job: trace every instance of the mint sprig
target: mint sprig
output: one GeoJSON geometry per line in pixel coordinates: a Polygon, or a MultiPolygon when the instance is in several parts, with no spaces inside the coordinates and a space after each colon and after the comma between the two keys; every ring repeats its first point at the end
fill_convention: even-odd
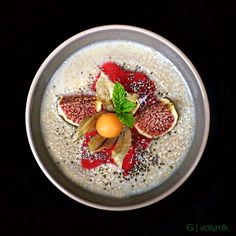
{"type": "Polygon", "coordinates": [[[130,112],[135,108],[136,104],[135,103],[130,101],[125,101],[127,102],[123,103],[121,107],[123,108],[121,109],[123,113],[130,112]]]}
{"type": "Polygon", "coordinates": [[[135,107],[137,105],[133,102],[129,101],[126,97],[127,93],[124,88],[120,83],[116,82],[114,88],[112,96],[112,99],[117,116],[123,124],[130,128],[132,128],[135,120],[133,114],[129,112],[131,112],[135,107]]]}
{"type": "Polygon", "coordinates": [[[135,120],[134,116],[132,115],[134,114],[128,113],[117,113],[116,112],[117,116],[121,122],[125,125],[130,128],[133,128],[135,120]]]}

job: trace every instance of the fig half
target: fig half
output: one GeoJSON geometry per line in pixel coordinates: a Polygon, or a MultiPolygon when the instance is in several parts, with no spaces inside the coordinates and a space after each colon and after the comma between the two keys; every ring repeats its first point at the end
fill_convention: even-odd
{"type": "Polygon", "coordinates": [[[135,118],[135,123],[134,125],[138,132],[144,136],[148,138],[157,138],[162,136],[169,132],[173,129],[177,122],[178,118],[178,114],[174,105],[170,100],[166,98],[162,98],[157,103],[152,105],[148,107],[137,115],[135,118]]]}
{"type": "Polygon", "coordinates": [[[57,105],[58,113],[65,121],[74,126],[79,126],[80,122],[84,119],[90,117],[94,114],[100,111],[101,111],[102,105],[101,100],[100,102],[96,96],[76,95],[72,95],[74,96],[60,96],[57,102],[57,105]]]}

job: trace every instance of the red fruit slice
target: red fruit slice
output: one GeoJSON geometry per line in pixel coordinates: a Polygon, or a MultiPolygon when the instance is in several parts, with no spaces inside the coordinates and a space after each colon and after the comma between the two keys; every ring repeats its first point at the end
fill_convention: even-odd
{"type": "Polygon", "coordinates": [[[64,120],[72,125],[77,126],[78,126],[81,121],[85,118],[89,117],[96,113],[100,111],[102,106],[101,102],[98,100],[96,96],[76,95],[72,96],[60,96],[57,103],[58,107],[58,113],[64,120]]]}
{"type": "Polygon", "coordinates": [[[164,135],[165,134],[173,129],[173,128],[176,124],[178,119],[178,114],[173,103],[168,99],[166,98],[162,98],[159,102],[148,107],[137,115],[136,118],[135,127],[139,133],[148,138],[157,138],[164,135]]]}

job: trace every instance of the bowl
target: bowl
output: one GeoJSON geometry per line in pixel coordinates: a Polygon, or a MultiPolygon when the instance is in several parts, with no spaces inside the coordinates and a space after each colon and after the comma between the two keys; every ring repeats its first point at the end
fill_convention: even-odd
{"type": "Polygon", "coordinates": [[[170,194],[183,184],[193,171],[197,165],[203,153],[208,137],[210,117],[208,99],[203,83],[198,73],[190,61],[177,47],[167,40],[159,35],[141,28],[123,25],[107,25],[93,28],[77,34],[67,40],[55,49],[46,59],[36,73],[29,91],[26,107],[26,127],[29,143],[34,156],[40,168],[51,182],[66,195],[75,200],[81,203],[91,207],[107,210],[129,210],[143,207],[157,202],[170,194]],[[109,197],[90,192],[77,185],[66,177],[51,158],[43,140],[40,124],[40,108],[43,95],[46,87],[52,76],[59,66],[71,55],[78,50],[88,45],[101,41],[114,39],[127,40],[143,44],[155,49],[169,59],[176,66],[183,76],[190,89],[193,98],[195,109],[195,131],[191,147],[187,156],[177,170],[162,184],[146,192],[129,197],[116,199],[118,198],[109,197]]]}

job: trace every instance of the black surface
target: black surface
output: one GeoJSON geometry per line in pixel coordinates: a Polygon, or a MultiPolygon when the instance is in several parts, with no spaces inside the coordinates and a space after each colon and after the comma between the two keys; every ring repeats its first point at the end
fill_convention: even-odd
{"type": "Polygon", "coordinates": [[[228,225],[228,230],[225,234],[232,234],[236,232],[235,219],[235,182],[236,164],[234,128],[232,124],[236,121],[235,112],[235,87],[232,82],[235,78],[235,53],[236,5],[235,1],[152,1],[156,3],[143,2],[131,4],[113,1],[108,4],[102,1],[88,2],[83,6],[79,3],[52,1],[45,3],[41,1],[23,1],[7,2],[7,7],[1,7],[1,33],[0,42],[2,63],[1,90],[2,94],[1,111],[1,145],[2,149],[0,169],[1,181],[0,235],[68,235],[96,234],[151,235],[175,235],[194,234],[186,231],[186,224],[205,224],[215,226],[224,224],[228,225]],[[196,67],[201,75],[209,97],[211,112],[211,126],[208,144],[201,161],[192,175],[180,188],[168,197],[158,203],[142,209],[126,212],[109,212],[93,209],[82,205],[72,200],[56,189],[44,175],[34,159],[28,144],[24,124],[24,112],[27,93],[35,73],[43,61],[52,50],[69,37],[85,29],[106,24],[126,24],[142,27],[162,35],[178,46],[190,59],[196,67]]]}

